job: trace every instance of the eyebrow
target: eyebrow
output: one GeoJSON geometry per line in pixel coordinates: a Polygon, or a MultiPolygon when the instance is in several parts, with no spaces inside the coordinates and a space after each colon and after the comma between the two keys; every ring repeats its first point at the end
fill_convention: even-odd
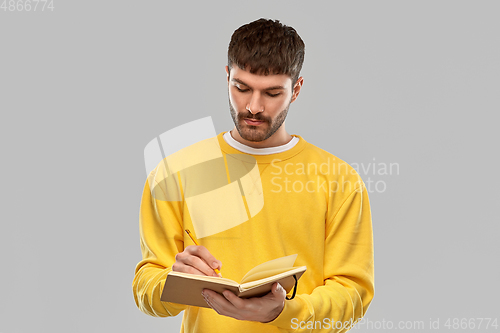
{"type": "MultiPolygon", "coordinates": [[[[263,89],[266,91],[270,90],[274,90],[278,89],[283,90],[285,89],[285,87],[278,85],[279,86],[274,86],[263,89]]],[[[237,78],[232,78],[231,82],[232,81],[234,81],[239,83],[248,87],[250,87],[250,86],[241,80],[237,78]]]]}

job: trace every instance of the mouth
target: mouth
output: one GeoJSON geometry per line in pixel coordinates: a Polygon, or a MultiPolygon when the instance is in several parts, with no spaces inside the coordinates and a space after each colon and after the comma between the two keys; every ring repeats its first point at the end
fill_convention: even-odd
{"type": "Polygon", "coordinates": [[[254,126],[256,126],[264,123],[264,121],[261,121],[253,119],[245,118],[244,120],[246,124],[254,126]]]}

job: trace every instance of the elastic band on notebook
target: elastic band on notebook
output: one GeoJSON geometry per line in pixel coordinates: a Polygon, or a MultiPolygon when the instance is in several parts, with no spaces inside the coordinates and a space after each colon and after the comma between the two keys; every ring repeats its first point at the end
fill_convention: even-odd
{"type": "Polygon", "coordinates": [[[296,294],[297,286],[298,282],[296,277],[294,274],[293,277],[295,280],[295,284],[292,295],[289,299],[286,295],[286,299],[288,300],[292,300],[295,296],[296,294]]]}

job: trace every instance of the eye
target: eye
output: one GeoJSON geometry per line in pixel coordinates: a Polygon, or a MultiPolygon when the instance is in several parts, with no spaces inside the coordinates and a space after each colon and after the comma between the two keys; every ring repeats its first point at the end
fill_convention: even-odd
{"type": "Polygon", "coordinates": [[[249,91],[247,90],[249,89],[245,89],[243,90],[241,89],[237,86],[235,86],[238,91],[243,92],[249,91]]]}
{"type": "Polygon", "coordinates": [[[267,94],[271,97],[276,97],[280,95],[280,93],[274,94],[269,93],[267,94]]]}

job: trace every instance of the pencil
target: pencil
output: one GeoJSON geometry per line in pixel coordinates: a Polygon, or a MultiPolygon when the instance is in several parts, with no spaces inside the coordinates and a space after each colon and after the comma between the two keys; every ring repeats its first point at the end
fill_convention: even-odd
{"type": "MultiPolygon", "coordinates": [[[[195,238],[194,237],[189,230],[190,229],[185,229],[185,230],[188,235],[197,246],[199,246],[199,244],[195,238]]],[[[216,267],[214,270],[221,278],[222,276],[220,272],[216,267]]]]}

